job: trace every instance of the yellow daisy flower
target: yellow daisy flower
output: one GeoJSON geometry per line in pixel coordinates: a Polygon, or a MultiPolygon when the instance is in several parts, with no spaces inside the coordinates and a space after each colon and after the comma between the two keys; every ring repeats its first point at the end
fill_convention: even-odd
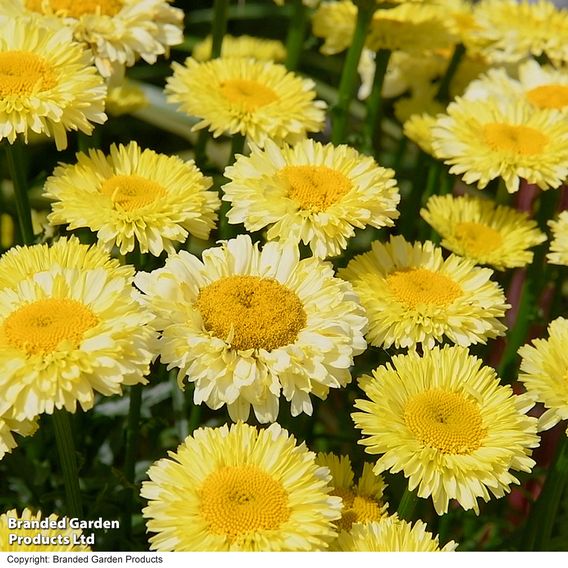
{"type": "Polygon", "coordinates": [[[16,246],[9,250],[0,257],[0,290],[4,288],[17,288],[20,282],[27,279],[40,272],[49,271],[57,267],[84,270],[89,269],[104,268],[107,273],[128,278],[132,278],[132,267],[127,265],[121,265],[117,259],[112,259],[107,251],[98,245],[83,245],[75,236],[61,238],[51,246],[44,244],[29,246],[16,246]]]}
{"type": "Polygon", "coordinates": [[[351,43],[354,31],[357,14],[357,7],[349,0],[341,0],[332,2],[322,2],[312,17],[312,33],[317,37],[325,40],[319,51],[326,55],[331,55],[339,53],[348,48],[351,43]]]}
{"type": "Polygon", "coordinates": [[[556,220],[550,220],[548,224],[552,232],[552,239],[550,245],[550,252],[546,255],[549,263],[568,266],[568,211],[561,211],[556,220]]]}
{"type": "Polygon", "coordinates": [[[156,327],[163,331],[160,343],[161,361],[171,367],[179,367],[178,384],[182,389],[184,377],[195,384],[194,404],[205,403],[215,410],[226,404],[232,420],[247,420],[251,405],[259,423],[273,422],[277,419],[280,393],[290,402],[292,415],[312,412],[311,394],[325,400],[330,388],[344,387],[351,379],[349,369],[355,356],[366,348],[363,336],[366,320],[349,284],[335,277],[331,265],[313,257],[301,260],[296,246],[267,243],[261,252],[248,236],[241,236],[203,252],[202,261],[184,251],[167,259],[165,267],[150,273],[138,273],[134,282],[146,295],[145,301],[157,316],[156,327]]]}
{"type": "Polygon", "coordinates": [[[442,247],[472,260],[477,264],[486,264],[498,270],[524,266],[532,262],[533,254],[529,249],[545,241],[546,237],[538,228],[537,223],[530,218],[527,213],[518,211],[510,207],[495,204],[490,200],[466,196],[460,197],[446,196],[431,196],[420,215],[442,236],[442,247]]]}
{"type": "Polygon", "coordinates": [[[487,59],[493,63],[516,63],[531,55],[538,57],[544,55],[557,65],[568,61],[568,46],[566,39],[568,32],[568,12],[558,8],[550,0],[537,0],[533,2],[526,0],[482,0],[473,8],[476,27],[473,33],[476,44],[487,59]]]}
{"type": "Polygon", "coordinates": [[[473,509],[479,515],[478,496],[487,502],[492,494],[499,498],[510,490],[510,484],[519,482],[510,471],[530,472],[535,463],[530,457],[532,448],[538,446],[539,440],[536,434],[536,419],[525,415],[534,404],[527,396],[515,396],[510,386],[502,386],[494,370],[459,346],[427,349],[422,357],[415,351],[393,357],[392,362],[373,371],[373,376],[363,376],[359,383],[368,398],[354,401],[358,411],[352,414],[357,428],[361,429],[364,437],[360,442],[369,454],[381,454],[374,468],[376,475],[388,470],[394,473],[402,471],[408,479],[408,488],[423,498],[432,497],[436,512],[440,515],[447,513],[450,499],[456,499],[465,510],[473,509]]]}
{"type": "Polygon", "coordinates": [[[57,267],[41,272],[21,281],[15,289],[5,288],[0,291],[0,387],[3,393],[0,403],[0,414],[11,412],[15,420],[31,419],[42,413],[52,413],[61,407],[75,413],[78,403],[84,411],[93,407],[95,391],[104,395],[121,394],[123,385],[145,383],[153,355],[150,348],[155,340],[154,333],[147,325],[152,319],[150,314],[141,309],[133,294],[131,283],[134,270],[127,277],[102,267],[91,269],[63,268],[57,267]]]}
{"type": "MultiPolygon", "coordinates": [[[[259,61],[269,61],[280,62],[285,60],[287,52],[284,44],[280,41],[256,37],[248,35],[234,36],[226,34],[223,38],[222,46],[221,57],[249,57],[259,61]]],[[[199,62],[210,60],[211,56],[212,37],[208,36],[203,40],[195,45],[192,51],[192,58],[199,62]]]]}
{"type": "Polygon", "coordinates": [[[375,522],[364,524],[356,524],[350,532],[342,532],[337,541],[337,551],[344,552],[453,552],[458,546],[452,540],[441,549],[439,543],[439,537],[427,531],[427,526],[423,521],[417,520],[414,524],[400,519],[394,515],[375,522]]]}
{"type": "Polygon", "coordinates": [[[105,122],[104,103],[107,88],[91,63],[91,54],[72,41],[71,33],[65,29],[51,30],[30,19],[0,18],[0,141],[6,139],[12,144],[20,134],[27,143],[29,131],[54,138],[58,151],[67,148],[67,130],[79,130],[87,134],[92,132],[94,123],[101,124],[105,122]]]}
{"type": "MultiPolygon", "coordinates": [[[[522,359],[520,367],[519,380],[523,383],[529,394],[535,400],[544,404],[546,410],[539,419],[539,430],[548,430],[561,421],[568,419],[568,355],[566,348],[568,337],[568,320],[561,317],[551,322],[548,328],[549,339],[536,339],[520,348],[518,352],[522,359]]],[[[566,432],[568,436],[568,427],[566,432]]]]}
{"type": "Polygon", "coordinates": [[[238,156],[236,163],[226,169],[224,175],[231,181],[223,187],[225,200],[232,204],[227,216],[230,223],[243,223],[248,231],[257,231],[269,226],[266,239],[308,244],[315,256],[321,258],[339,255],[346,247],[356,228],[393,226],[393,220],[400,216],[396,208],[400,199],[393,170],[379,167],[374,160],[345,145],[324,144],[307,139],[291,147],[287,146],[279,147],[271,141],[266,142],[264,150],[255,147],[249,156],[238,156]]]}
{"type": "Polygon", "coordinates": [[[354,482],[354,474],[349,456],[338,456],[332,453],[318,453],[316,460],[318,465],[327,467],[330,471],[332,478],[331,484],[333,488],[332,494],[341,497],[343,504],[341,517],[336,524],[339,531],[350,531],[354,523],[369,523],[380,520],[387,515],[388,503],[383,501],[383,495],[386,485],[381,476],[377,476],[372,472],[373,466],[368,463],[364,464],[362,474],[357,483],[354,482]]]}
{"type": "Polygon", "coordinates": [[[466,184],[476,183],[479,189],[484,189],[492,179],[502,177],[510,193],[517,192],[522,178],[544,190],[557,187],[568,177],[568,125],[555,110],[537,110],[523,102],[503,104],[494,102],[459,98],[448,106],[447,114],[440,117],[433,129],[433,147],[437,156],[451,166],[450,173],[461,175],[466,184]]]}
{"type": "Polygon", "coordinates": [[[432,129],[436,123],[437,117],[425,113],[414,114],[407,119],[403,125],[403,134],[415,143],[426,153],[430,155],[434,155],[434,150],[432,146],[432,129]]]}
{"type": "Polygon", "coordinates": [[[40,511],[35,514],[26,507],[19,516],[17,509],[10,510],[0,516],[0,551],[5,552],[60,552],[64,551],[85,552],[92,549],[82,541],[85,537],[80,529],[73,529],[68,526],[69,520],[54,514],[47,517],[40,511]],[[18,528],[10,528],[10,523],[17,523],[18,528]],[[43,528],[42,524],[48,524],[47,528],[43,528]]]}
{"type": "Polygon", "coordinates": [[[34,434],[37,430],[38,426],[37,421],[27,420],[17,420],[10,418],[9,415],[0,415],[0,460],[8,453],[10,453],[17,445],[13,435],[14,433],[23,436],[29,436],[34,434]]]}
{"type": "Polygon", "coordinates": [[[369,318],[369,329],[366,337],[370,344],[377,346],[413,347],[420,342],[427,349],[446,339],[463,346],[487,341],[505,333],[506,328],[499,320],[510,306],[506,303],[503,291],[498,284],[490,280],[493,270],[476,267],[471,261],[452,254],[444,261],[442,250],[428,241],[424,243],[409,243],[401,236],[393,236],[388,243],[373,242],[371,251],[358,256],[351,260],[347,267],[339,272],[339,276],[351,282],[369,318]]]}
{"type": "Polygon", "coordinates": [[[162,551],[307,551],[324,549],[336,534],[333,522],[340,517],[341,499],[331,495],[329,469],[316,465],[315,456],[276,423],[263,430],[241,423],[229,427],[199,429],[166,458],[156,461],[148,471],[149,480],[142,483],[141,495],[150,502],[143,510],[148,532],[158,533],[150,538],[151,549],[162,551]]]}
{"type": "Polygon", "coordinates": [[[139,57],[151,64],[155,63],[158,55],[168,55],[170,46],[177,45],[183,41],[183,11],[169,5],[170,0],[4,0],[0,13],[8,16],[23,15],[41,17],[55,29],[59,29],[64,26],[72,32],[76,40],[85,44],[92,50],[96,66],[103,77],[122,74],[125,68],[133,65],[139,57]]]}
{"type": "Polygon", "coordinates": [[[288,71],[284,66],[270,62],[262,62],[249,58],[219,58],[202,64],[189,57],[183,66],[177,63],[173,63],[174,75],[167,80],[166,92],[170,102],[180,103],[180,110],[201,119],[192,130],[208,128],[214,136],[239,133],[248,137],[249,141],[261,146],[269,139],[279,144],[283,142],[292,143],[305,137],[308,132],[320,132],[324,125],[326,104],[316,100],[313,80],[303,79],[288,71]]]}
{"type": "Polygon", "coordinates": [[[109,88],[108,94],[106,100],[106,111],[109,115],[118,116],[132,113],[143,108],[147,107],[149,103],[144,92],[140,86],[134,81],[125,80],[118,85],[109,88]]]}
{"type": "Polygon", "coordinates": [[[122,254],[132,251],[137,244],[142,253],[150,252],[156,257],[164,251],[174,252],[174,243],[184,243],[189,233],[201,239],[207,239],[210,231],[214,227],[220,202],[215,191],[208,191],[212,184],[212,179],[203,176],[192,161],[186,162],[177,157],[160,154],[148,149],[142,151],[135,141],[125,146],[112,145],[108,157],[99,150],[90,150],[88,154],[77,153],[77,164],[59,165],[44,186],[45,196],[54,200],[48,220],[54,224],[68,224],[70,229],[86,227],[97,234],[99,242],[109,250],[116,244],[122,254]]]}

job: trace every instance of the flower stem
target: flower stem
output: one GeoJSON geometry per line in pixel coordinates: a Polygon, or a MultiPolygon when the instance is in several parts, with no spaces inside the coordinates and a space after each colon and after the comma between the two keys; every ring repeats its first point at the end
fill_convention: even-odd
{"type": "Polygon", "coordinates": [[[363,136],[362,151],[367,154],[371,155],[376,154],[379,146],[381,130],[382,108],[383,99],[382,94],[383,84],[391,53],[391,51],[386,49],[381,49],[376,53],[375,60],[375,74],[374,76],[372,90],[367,100],[367,115],[365,123],[363,127],[363,136]]]}
{"type": "Polygon", "coordinates": [[[307,11],[302,0],[294,0],[293,11],[288,30],[286,43],[287,55],[285,64],[288,69],[292,71],[298,67],[299,60],[302,53],[307,23],[307,11]]]}
{"type": "Polygon", "coordinates": [[[214,59],[221,56],[222,44],[227,27],[229,0],[214,0],[212,30],[212,39],[211,58],[214,59]]]}
{"type": "Polygon", "coordinates": [[[169,372],[169,377],[172,390],[172,403],[174,414],[176,427],[180,441],[183,441],[189,434],[188,420],[186,414],[186,398],[184,392],[179,387],[177,381],[177,371],[174,369],[169,372]]]}
{"type": "Polygon", "coordinates": [[[451,81],[455,74],[462,58],[465,53],[465,48],[463,44],[458,44],[455,48],[445,73],[442,78],[435,99],[443,103],[447,103],[450,98],[449,90],[451,81]]]}
{"type": "Polygon", "coordinates": [[[418,497],[415,491],[410,491],[407,486],[402,497],[397,510],[397,513],[400,518],[404,520],[411,521],[418,501],[418,497]]]}
{"type": "Polygon", "coordinates": [[[338,99],[337,103],[332,110],[332,140],[333,144],[340,144],[345,142],[348,115],[350,103],[354,92],[358,75],[357,71],[360,58],[366,39],[368,29],[371,22],[375,7],[374,2],[362,2],[358,7],[356,23],[354,34],[343,67],[339,88],[338,99]]]}
{"type": "Polygon", "coordinates": [[[66,499],[66,512],[69,517],[74,517],[81,518],[83,514],[76,457],[70,415],[64,410],[57,410],[52,414],[52,419],[61,468],[63,475],[66,499]]]}
{"type": "Polygon", "coordinates": [[[131,512],[134,495],[135,485],[135,469],[139,426],[142,396],[142,384],[137,384],[130,387],[130,398],[129,411],[127,420],[126,443],[125,453],[124,472],[125,478],[128,484],[124,506],[124,509],[121,526],[127,539],[130,537],[132,525],[132,516],[131,512]]]}
{"type": "Polygon", "coordinates": [[[559,439],[554,460],[548,471],[544,485],[540,495],[534,505],[527,522],[524,542],[527,550],[545,551],[549,549],[549,542],[555,522],[560,502],[568,480],[568,438],[563,432],[559,439]]]}
{"type": "Polygon", "coordinates": [[[23,154],[23,148],[19,139],[12,144],[5,144],[8,168],[13,184],[19,225],[23,244],[30,245],[34,243],[34,237],[32,221],[27,189],[26,177],[25,172],[26,172],[23,154]]]}

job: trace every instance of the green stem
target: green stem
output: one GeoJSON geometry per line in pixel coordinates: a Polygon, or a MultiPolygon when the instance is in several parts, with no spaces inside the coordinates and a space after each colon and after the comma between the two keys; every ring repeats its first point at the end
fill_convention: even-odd
{"type": "Polygon", "coordinates": [[[553,530],[560,502],[568,480],[568,439],[563,431],[557,446],[555,458],[549,470],[542,490],[530,513],[527,523],[524,542],[527,550],[545,551],[549,549],[550,538],[553,530]]]}
{"type": "Polygon", "coordinates": [[[435,98],[442,103],[446,103],[450,100],[450,96],[449,92],[450,88],[450,84],[456,72],[460,62],[465,52],[465,48],[463,44],[458,44],[455,48],[445,73],[441,80],[438,91],[435,98]]]}
{"type": "Polygon", "coordinates": [[[410,491],[407,486],[399,504],[397,511],[399,517],[404,520],[411,521],[418,501],[418,497],[415,491],[410,491]]]}
{"type": "Polygon", "coordinates": [[[211,58],[214,59],[221,56],[222,46],[223,39],[225,35],[227,27],[229,0],[214,0],[214,7],[212,27],[212,39],[211,58]]]}
{"type": "Polygon", "coordinates": [[[363,138],[362,151],[370,155],[375,154],[379,148],[381,130],[382,108],[383,97],[382,96],[382,91],[391,51],[386,49],[381,49],[376,53],[375,60],[375,74],[374,76],[372,90],[367,100],[367,115],[365,123],[363,127],[363,138]]]}
{"type": "Polygon", "coordinates": [[[5,144],[8,168],[13,184],[18,218],[23,244],[30,245],[34,243],[34,235],[31,214],[28,196],[26,178],[25,171],[26,173],[22,144],[18,138],[13,144],[5,144]]]}
{"type": "Polygon", "coordinates": [[[130,398],[129,411],[127,420],[126,443],[125,453],[124,472],[125,478],[128,485],[127,487],[121,526],[126,537],[129,538],[131,534],[132,522],[132,516],[131,511],[135,488],[135,468],[137,452],[137,447],[141,409],[142,393],[142,384],[135,384],[130,389],[130,398]]]}
{"type": "Polygon", "coordinates": [[[196,143],[194,147],[194,154],[195,162],[197,167],[202,170],[206,168],[207,162],[207,158],[206,149],[209,138],[209,133],[205,128],[199,131],[198,137],[196,143]]]}
{"type": "Polygon", "coordinates": [[[69,517],[74,517],[81,518],[83,514],[76,456],[71,423],[71,418],[68,412],[64,410],[57,410],[52,414],[52,419],[61,468],[63,475],[66,499],[66,512],[69,517]]]}
{"type": "Polygon", "coordinates": [[[350,103],[353,96],[358,76],[358,65],[375,8],[374,2],[367,2],[358,6],[358,9],[355,29],[351,44],[347,53],[342,72],[339,88],[338,99],[337,103],[332,110],[332,143],[337,145],[345,142],[348,116],[350,103]]]}
{"type": "Polygon", "coordinates": [[[305,35],[307,24],[307,11],[302,0],[294,0],[292,16],[289,24],[286,43],[287,55],[285,64],[288,69],[292,71],[298,67],[299,60],[303,50],[305,35]]]}

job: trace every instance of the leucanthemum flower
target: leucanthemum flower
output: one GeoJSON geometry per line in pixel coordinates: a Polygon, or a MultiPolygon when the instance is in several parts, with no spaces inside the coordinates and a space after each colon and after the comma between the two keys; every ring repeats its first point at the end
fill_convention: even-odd
{"type": "Polygon", "coordinates": [[[284,66],[270,62],[262,62],[249,58],[235,58],[229,57],[200,63],[191,58],[185,60],[185,65],[173,63],[174,75],[167,80],[166,93],[170,102],[179,103],[181,111],[201,119],[192,130],[208,128],[215,138],[225,133],[231,135],[238,133],[244,135],[252,142],[262,147],[268,138],[279,144],[283,142],[293,143],[303,138],[310,132],[319,132],[324,126],[326,104],[322,101],[315,101],[314,82],[310,79],[304,79],[286,70],[284,66]]]}
{"type": "Polygon", "coordinates": [[[225,200],[232,204],[227,216],[230,223],[243,223],[248,231],[257,231],[269,226],[266,239],[308,244],[314,255],[321,258],[338,255],[345,249],[356,228],[393,226],[393,220],[400,216],[396,208],[400,200],[393,170],[380,167],[372,158],[359,154],[356,150],[344,145],[334,147],[331,143],[326,145],[307,139],[291,147],[287,146],[280,147],[267,140],[264,150],[253,147],[250,156],[238,156],[235,164],[225,170],[224,175],[231,181],[223,187],[225,200]]]}
{"type": "Polygon", "coordinates": [[[41,18],[55,29],[66,27],[72,32],[76,40],[85,44],[92,50],[96,66],[103,77],[123,74],[124,68],[132,66],[139,57],[151,64],[155,63],[159,55],[169,55],[169,47],[183,42],[183,10],[169,6],[170,0],[4,0],[4,6],[0,9],[0,13],[8,16],[23,15],[41,18]]]}
{"type": "Polygon", "coordinates": [[[531,449],[537,446],[536,419],[525,415],[534,404],[527,396],[515,396],[510,386],[502,386],[494,370],[459,346],[427,349],[422,357],[415,351],[393,357],[392,362],[373,371],[373,376],[364,375],[359,383],[368,398],[354,401],[358,411],[352,414],[357,428],[362,430],[363,437],[360,442],[369,454],[381,454],[373,470],[377,475],[389,469],[393,474],[402,471],[408,479],[408,488],[422,498],[432,497],[437,514],[447,513],[450,499],[456,499],[465,510],[473,509],[479,515],[478,496],[487,502],[492,496],[501,497],[510,490],[510,485],[519,483],[512,471],[530,472],[535,463],[531,456],[531,449]]]}
{"type": "Polygon", "coordinates": [[[557,65],[568,61],[568,46],[566,39],[568,32],[568,12],[557,7],[550,0],[538,0],[531,2],[524,0],[483,0],[474,7],[475,28],[471,34],[476,45],[486,58],[493,63],[517,63],[530,55],[537,57],[544,55],[557,65]]]}
{"type": "Polygon", "coordinates": [[[104,395],[121,394],[123,385],[145,383],[153,353],[151,349],[155,340],[154,333],[148,325],[152,317],[147,311],[142,309],[134,297],[131,282],[134,270],[128,276],[103,268],[84,269],[55,267],[20,281],[16,288],[5,288],[0,291],[0,385],[3,395],[0,405],[0,414],[10,413],[15,420],[31,419],[42,413],[52,413],[61,407],[75,413],[78,403],[84,411],[93,407],[95,391],[104,395]]]}
{"type": "Polygon", "coordinates": [[[333,489],[332,494],[341,497],[343,503],[341,518],[335,523],[339,531],[350,531],[353,525],[357,523],[370,523],[381,519],[387,516],[388,503],[383,500],[383,495],[386,485],[381,476],[374,475],[372,464],[365,463],[360,477],[356,484],[354,480],[354,473],[349,456],[338,456],[332,453],[318,453],[316,460],[317,465],[328,467],[332,476],[331,485],[333,489]]]}
{"type": "Polygon", "coordinates": [[[421,150],[430,155],[435,154],[432,146],[432,129],[436,123],[437,117],[431,115],[426,113],[425,113],[411,115],[403,124],[403,134],[407,137],[421,148],[421,150]]]}
{"type": "Polygon", "coordinates": [[[0,515],[0,551],[5,552],[61,552],[65,551],[86,552],[92,550],[89,546],[80,542],[83,534],[81,529],[73,529],[68,526],[69,520],[53,514],[46,517],[41,511],[34,513],[26,507],[20,515],[15,508],[0,515]],[[9,528],[9,519],[14,519],[19,523],[20,528],[9,528]],[[40,528],[39,523],[46,520],[56,527],[40,528]],[[63,528],[57,528],[57,522],[61,525],[63,520],[63,528]],[[15,536],[16,540],[11,541],[11,535],[15,536]]]}
{"type": "Polygon", "coordinates": [[[412,347],[420,343],[427,349],[446,339],[463,346],[480,343],[504,334],[506,328],[499,320],[510,306],[506,303],[503,291],[498,284],[490,280],[493,270],[476,267],[471,261],[452,254],[444,261],[442,250],[428,241],[424,243],[409,243],[401,236],[394,236],[386,243],[373,242],[371,251],[355,257],[346,268],[339,271],[339,276],[351,282],[369,318],[368,343],[378,346],[412,347]]]}
{"type": "Polygon", "coordinates": [[[530,218],[528,214],[503,205],[498,205],[489,200],[470,196],[456,197],[447,195],[430,197],[425,208],[419,213],[442,237],[442,247],[472,260],[477,264],[486,264],[498,270],[524,266],[532,262],[533,254],[529,249],[545,241],[546,237],[538,228],[537,223],[530,218]]]}
{"type": "Polygon", "coordinates": [[[118,245],[121,255],[132,251],[137,244],[142,253],[150,252],[156,257],[164,251],[174,252],[174,243],[184,242],[189,234],[206,240],[217,219],[216,211],[220,204],[217,193],[209,190],[213,180],[203,176],[192,161],[186,162],[176,156],[160,154],[148,149],[142,151],[135,141],[125,146],[112,145],[108,157],[101,150],[90,150],[88,154],[77,153],[77,164],[59,165],[45,183],[45,196],[53,200],[49,221],[54,224],[68,224],[70,229],[85,227],[96,233],[100,243],[108,249],[118,245]]]}
{"type": "Polygon", "coordinates": [[[16,420],[9,418],[9,414],[7,415],[0,415],[0,460],[8,453],[10,453],[17,445],[16,439],[14,438],[14,434],[17,434],[21,436],[29,436],[34,434],[38,427],[37,421],[27,420],[16,420]]]}
{"type": "Polygon", "coordinates": [[[30,19],[22,18],[0,18],[0,141],[6,139],[12,144],[20,134],[27,144],[29,132],[46,135],[54,138],[58,150],[66,149],[67,145],[67,130],[78,130],[90,135],[93,130],[93,123],[102,124],[107,118],[104,112],[106,89],[102,79],[91,64],[91,54],[72,40],[72,34],[66,29],[51,30],[30,19]]]}
{"type": "Polygon", "coordinates": [[[427,526],[423,521],[419,520],[412,524],[393,515],[376,522],[364,524],[356,524],[350,532],[341,532],[336,545],[336,550],[342,552],[452,552],[457,548],[457,544],[453,541],[448,542],[444,547],[440,548],[439,537],[427,531],[427,526]]]}
{"type": "Polygon", "coordinates": [[[143,510],[148,532],[158,533],[150,538],[151,549],[162,551],[308,551],[325,549],[336,534],[333,522],[340,517],[341,499],[331,494],[329,469],[316,465],[315,455],[275,423],[263,431],[242,423],[229,427],[199,429],[166,458],[156,461],[148,471],[149,480],[142,483],[141,495],[150,502],[143,510]]]}
{"type": "Polygon", "coordinates": [[[447,114],[440,117],[433,129],[433,147],[437,156],[451,166],[450,173],[460,175],[466,184],[475,184],[482,190],[493,179],[502,177],[510,193],[517,192],[522,178],[544,190],[557,187],[568,177],[568,126],[559,113],[552,110],[537,110],[523,102],[511,103],[458,99],[448,106],[447,114]]]}
{"type": "Polygon", "coordinates": [[[132,267],[127,265],[121,265],[119,260],[111,258],[108,252],[97,244],[91,245],[82,244],[75,236],[61,238],[51,245],[41,244],[30,246],[16,246],[4,253],[0,258],[0,290],[4,288],[17,288],[20,282],[27,279],[40,272],[49,271],[55,268],[71,268],[80,270],[102,268],[110,275],[122,276],[126,278],[132,278],[132,267]]]}
{"type": "MultiPolygon", "coordinates": [[[[246,35],[234,36],[226,34],[223,38],[221,53],[221,57],[249,57],[259,61],[272,61],[276,62],[285,61],[287,52],[284,44],[280,41],[246,35]]],[[[209,36],[195,45],[192,51],[192,58],[200,62],[209,60],[211,58],[212,38],[213,37],[209,36]]]]}
{"type": "MultiPolygon", "coordinates": [[[[519,374],[519,380],[523,383],[529,394],[536,401],[543,403],[546,410],[539,418],[539,430],[548,430],[561,421],[568,419],[568,356],[566,349],[568,338],[568,320],[561,317],[551,322],[548,328],[549,339],[536,339],[520,348],[518,354],[522,357],[519,374]]],[[[568,427],[565,432],[568,436],[568,427]]]]}
{"type": "Polygon", "coordinates": [[[164,267],[151,273],[138,273],[134,283],[146,294],[145,301],[157,316],[156,327],[162,331],[159,347],[161,359],[170,368],[179,367],[178,382],[181,389],[185,378],[195,384],[194,404],[205,403],[214,410],[226,405],[232,420],[247,420],[251,405],[257,419],[262,423],[276,421],[280,394],[291,403],[291,414],[312,413],[311,394],[325,400],[330,388],[341,388],[351,381],[350,370],[354,356],[362,352],[366,346],[363,336],[366,320],[350,285],[334,276],[332,266],[312,257],[300,261],[297,246],[290,244],[283,246],[273,242],[266,244],[262,251],[246,236],[240,236],[203,252],[202,261],[184,251],[169,257],[164,267]]]}
{"type": "Polygon", "coordinates": [[[550,252],[546,255],[549,263],[568,266],[568,211],[561,211],[557,218],[548,222],[548,224],[552,232],[552,239],[550,245],[550,252]]]}

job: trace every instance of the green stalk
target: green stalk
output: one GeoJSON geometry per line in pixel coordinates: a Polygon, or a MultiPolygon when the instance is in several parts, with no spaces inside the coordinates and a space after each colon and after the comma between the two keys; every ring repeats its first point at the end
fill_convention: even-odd
{"type": "Polygon", "coordinates": [[[337,104],[332,108],[332,143],[336,145],[345,142],[350,103],[354,93],[358,77],[358,65],[375,8],[374,0],[367,2],[361,2],[358,7],[356,25],[351,44],[347,53],[342,72],[339,88],[337,104]]]}
{"type": "Polygon", "coordinates": [[[398,517],[404,520],[411,521],[418,501],[418,497],[415,491],[410,491],[407,486],[402,497],[397,510],[398,517]]]}
{"type": "Polygon", "coordinates": [[[228,9],[230,0],[214,0],[212,30],[212,39],[211,58],[214,59],[221,56],[222,46],[223,39],[227,29],[228,9]]]}
{"type": "Polygon", "coordinates": [[[142,388],[142,384],[137,384],[130,387],[130,401],[127,422],[124,474],[125,478],[128,483],[124,505],[124,511],[122,517],[121,526],[126,538],[130,538],[132,525],[132,504],[134,499],[135,483],[135,469],[140,416],[141,412],[142,388]]]}
{"type": "Polygon", "coordinates": [[[299,60],[302,53],[307,25],[307,11],[302,0],[294,0],[292,16],[289,24],[286,43],[287,55],[285,65],[289,70],[294,71],[298,66],[299,60]]]}
{"type": "Polygon", "coordinates": [[[31,214],[28,196],[26,178],[26,172],[22,145],[20,140],[17,138],[13,144],[5,144],[8,169],[13,183],[19,226],[23,244],[30,245],[34,243],[34,235],[31,214]]]}
{"type": "Polygon", "coordinates": [[[443,103],[447,103],[450,99],[449,88],[450,90],[450,84],[456,72],[460,62],[465,52],[465,48],[463,44],[458,44],[455,48],[445,73],[440,83],[435,99],[443,103]]]}
{"type": "Polygon", "coordinates": [[[55,433],[56,442],[59,458],[64,480],[66,512],[69,517],[74,517],[81,518],[83,513],[79,483],[79,478],[71,422],[71,418],[68,412],[64,410],[56,410],[52,416],[52,421],[55,433]]]}
{"type": "Polygon", "coordinates": [[[374,76],[372,90],[367,100],[367,115],[365,123],[363,127],[363,136],[362,151],[367,154],[372,155],[376,153],[379,147],[380,141],[383,97],[382,92],[384,80],[390,57],[392,51],[385,49],[381,49],[376,52],[375,61],[375,74],[374,76]]]}
{"type": "Polygon", "coordinates": [[[541,493],[530,512],[526,527],[524,543],[526,550],[543,551],[549,550],[550,537],[555,523],[560,502],[568,480],[568,437],[562,432],[556,451],[555,458],[549,470],[541,493]]]}

